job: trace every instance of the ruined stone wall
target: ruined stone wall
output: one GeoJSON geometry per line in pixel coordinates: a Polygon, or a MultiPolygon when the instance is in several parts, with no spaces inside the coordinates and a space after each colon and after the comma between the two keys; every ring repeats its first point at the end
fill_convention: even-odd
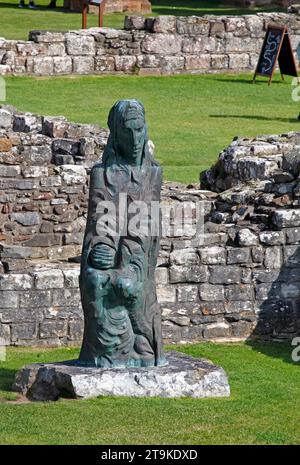
{"type": "MultiPolygon", "coordinates": [[[[187,202],[202,205],[204,224],[196,235],[188,228],[182,233],[173,228],[171,222],[162,239],[157,268],[157,294],[162,307],[164,340],[169,343],[194,342],[205,340],[231,340],[259,337],[270,339],[290,339],[300,332],[300,133],[290,133],[277,136],[267,136],[250,139],[237,139],[221,153],[215,166],[202,175],[202,185],[183,186],[165,181],[162,193],[162,208],[177,207],[187,202]]],[[[78,284],[79,265],[82,236],[86,217],[89,167],[100,157],[107,139],[107,131],[96,126],[71,124],[63,118],[43,117],[18,112],[10,107],[1,107],[0,112],[0,285],[0,337],[5,339],[6,344],[23,345],[46,345],[79,344],[82,336],[83,320],[78,284]]],[[[195,225],[196,219],[192,210],[190,226],[195,225]]]]}
{"type": "Polygon", "coordinates": [[[29,41],[20,41],[0,39],[0,74],[33,75],[102,74],[106,73],[161,74],[196,73],[255,70],[267,25],[273,23],[288,26],[292,41],[293,48],[296,49],[300,40],[300,15],[296,14],[263,13],[249,16],[224,16],[186,17],[164,16],[149,18],[134,16],[125,18],[125,30],[102,28],[64,32],[31,31],[29,35],[29,41]]]}

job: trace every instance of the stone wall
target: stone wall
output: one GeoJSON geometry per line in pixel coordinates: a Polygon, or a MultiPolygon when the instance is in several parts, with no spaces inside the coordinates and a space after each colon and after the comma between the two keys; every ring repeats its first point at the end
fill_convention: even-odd
{"type": "MultiPolygon", "coordinates": [[[[157,293],[162,307],[164,340],[169,343],[194,342],[205,340],[238,340],[253,336],[268,339],[290,339],[300,331],[300,133],[290,133],[277,136],[266,136],[250,139],[237,139],[221,153],[215,166],[202,175],[201,185],[185,186],[165,181],[162,194],[162,208],[179,206],[189,201],[203,206],[204,229],[196,236],[188,229],[182,234],[170,227],[162,238],[157,269],[157,293]]],[[[89,167],[100,157],[107,138],[107,131],[95,126],[71,124],[64,119],[20,113],[10,107],[1,107],[0,112],[0,211],[0,265],[0,336],[10,345],[46,345],[79,344],[82,336],[83,324],[78,285],[80,250],[86,215],[89,167]]],[[[191,224],[195,224],[196,219],[191,211],[191,224]]]]}
{"type": "Polygon", "coordinates": [[[224,16],[186,17],[164,16],[149,18],[134,16],[125,18],[125,30],[117,30],[106,28],[95,28],[66,32],[31,31],[29,35],[29,41],[20,41],[0,39],[0,74],[33,75],[101,74],[109,73],[164,74],[222,72],[229,71],[255,70],[267,25],[273,23],[288,26],[294,50],[300,41],[300,15],[296,14],[263,13],[249,16],[224,16]]]}

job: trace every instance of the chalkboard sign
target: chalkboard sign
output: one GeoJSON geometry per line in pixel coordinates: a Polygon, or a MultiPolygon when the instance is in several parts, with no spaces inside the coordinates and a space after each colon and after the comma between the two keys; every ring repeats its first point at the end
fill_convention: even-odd
{"type": "Polygon", "coordinates": [[[254,83],[257,75],[265,76],[269,77],[269,86],[271,84],[277,61],[278,60],[280,71],[283,80],[283,74],[298,77],[297,69],[288,32],[286,26],[269,25],[266,34],[253,80],[254,83]]]}

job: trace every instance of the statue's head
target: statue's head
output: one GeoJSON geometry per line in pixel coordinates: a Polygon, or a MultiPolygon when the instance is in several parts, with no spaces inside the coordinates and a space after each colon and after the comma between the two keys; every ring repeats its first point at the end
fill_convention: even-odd
{"type": "Polygon", "coordinates": [[[134,164],[138,164],[142,163],[146,143],[148,139],[147,134],[147,128],[145,120],[145,112],[142,103],[136,100],[121,100],[114,105],[109,113],[108,124],[110,131],[110,143],[116,153],[124,159],[127,163],[134,164]]]}

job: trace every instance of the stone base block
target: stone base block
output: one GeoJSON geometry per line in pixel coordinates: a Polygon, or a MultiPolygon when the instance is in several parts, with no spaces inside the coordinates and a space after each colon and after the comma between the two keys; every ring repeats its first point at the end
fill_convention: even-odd
{"type": "Polygon", "coordinates": [[[171,351],[166,354],[168,365],[163,367],[118,369],[89,368],[77,366],[75,361],[45,364],[34,364],[26,366],[17,373],[13,389],[25,395],[31,400],[45,401],[50,400],[56,400],[60,397],[74,398],[78,399],[102,396],[156,397],[192,397],[196,398],[215,397],[230,397],[230,389],[227,376],[224,370],[207,360],[194,358],[179,352],[171,351]]]}

